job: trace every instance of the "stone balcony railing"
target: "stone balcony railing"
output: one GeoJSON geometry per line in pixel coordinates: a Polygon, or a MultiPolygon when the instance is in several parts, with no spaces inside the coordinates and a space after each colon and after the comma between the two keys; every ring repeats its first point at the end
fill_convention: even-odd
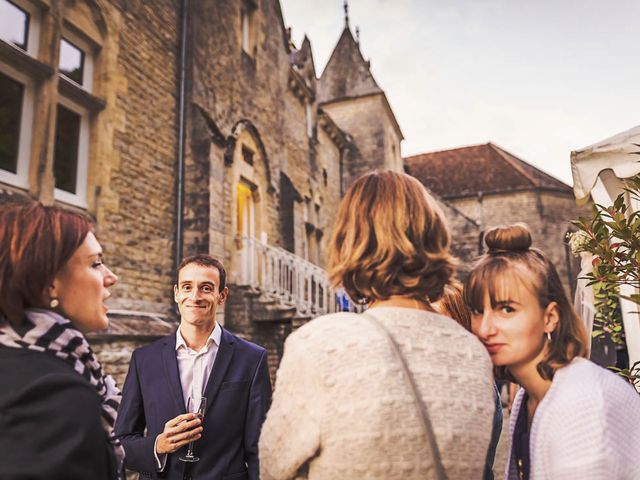
{"type": "Polygon", "coordinates": [[[353,311],[358,308],[350,302],[344,293],[331,287],[327,278],[326,271],[314,264],[282,248],[269,245],[251,237],[243,237],[240,255],[240,277],[237,284],[250,287],[260,292],[261,296],[267,299],[276,301],[284,307],[295,307],[297,316],[305,317],[314,316],[341,311],[353,311]]]}

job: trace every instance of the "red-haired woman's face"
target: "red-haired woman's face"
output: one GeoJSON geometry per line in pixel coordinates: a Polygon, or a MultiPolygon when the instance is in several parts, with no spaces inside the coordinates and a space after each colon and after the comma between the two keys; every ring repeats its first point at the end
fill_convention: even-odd
{"type": "Polygon", "coordinates": [[[59,300],[59,308],[66,317],[71,320],[75,328],[84,333],[100,330],[108,326],[107,313],[108,309],[104,303],[110,295],[108,288],[117,283],[117,277],[102,262],[102,249],[94,234],[90,232],[80,246],[55,277],[50,296],[59,300]]]}

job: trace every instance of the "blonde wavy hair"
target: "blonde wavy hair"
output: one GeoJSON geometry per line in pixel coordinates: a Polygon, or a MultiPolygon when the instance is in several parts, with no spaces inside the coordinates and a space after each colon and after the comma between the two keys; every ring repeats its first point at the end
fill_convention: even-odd
{"type": "Polygon", "coordinates": [[[435,201],[419,181],[406,174],[389,171],[374,171],[361,177],[349,188],[339,207],[336,220],[328,246],[329,255],[328,270],[331,283],[335,286],[341,285],[354,302],[367,303],[373,300],[384,300],[395,295],[402,295],[425,301],[435,301],[441,297],[443,289],[455,271],[456,262],[450,253],[450,235],[442,212],[435,201]]]}

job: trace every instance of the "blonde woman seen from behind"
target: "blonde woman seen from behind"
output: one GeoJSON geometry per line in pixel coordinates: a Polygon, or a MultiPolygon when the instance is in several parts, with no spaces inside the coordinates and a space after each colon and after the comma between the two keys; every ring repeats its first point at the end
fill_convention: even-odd
{"type": "Polygon", "coordinates": [[[511,449],[505,478],[510,480],[575,479],[604,480],[631,480],[640,478],[640,396],[622,378],[584,358],[587,352],[584,325],[573,309],[552,262],[539,250],[531,247],[532,239],[528,229],[523,223],[489,230],[484,237],[489,251],[472,270],[465,286],[465,300],[472,311],[472,330],[484,344],[498,370],[522,386],[515,398],[510,420],[511,449]]]}
{"type": "Polygon", "coordinates": [[[276,382],[273,403],[262,430],[260,442],[261,479],[283,480],[306,476],[309,480],[334,479],[367,479],[404,480],[442,478],[481,479],[489,444],[494,410],[492,366],[489,357],[476,338],[451,319],[435,313],[430,301],[439,299],[455,268],[449,252],[450,236],[439,207],[419,182],[408,175],[389,172],[373,172],[358,179],[350,188],[341,203],[329,246],[329,272],[333,285],[341,285],[352,299],[368,303],[366,314],[340,313],[322,316],[306,324],[288,337],[276,382]],[[445,475],[437,475],[439,457],[445,475]],[[435,444],[429,441],[429,430],[433,433],[435,444]],[[409,374],[403,369],[403,358],[409,374]]]}

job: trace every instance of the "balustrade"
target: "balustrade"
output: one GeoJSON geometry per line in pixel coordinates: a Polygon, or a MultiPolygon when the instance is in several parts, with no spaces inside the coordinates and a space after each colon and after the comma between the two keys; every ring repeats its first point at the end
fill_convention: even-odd
{"type": "Polygon", "coordinates": [[[238,283],[259,290],[264,297],[278,301],[285,306],[294,306],[300,316],[314,316],[346,310],[352,311],[356,310],[356,306],[349,302],[344,292],[330,287],[325,270],[290,252],[279,247],[269,245],[251,237],[242,237],[242,250],[240,254],[240,263],[241,269],[238,283]]]}

